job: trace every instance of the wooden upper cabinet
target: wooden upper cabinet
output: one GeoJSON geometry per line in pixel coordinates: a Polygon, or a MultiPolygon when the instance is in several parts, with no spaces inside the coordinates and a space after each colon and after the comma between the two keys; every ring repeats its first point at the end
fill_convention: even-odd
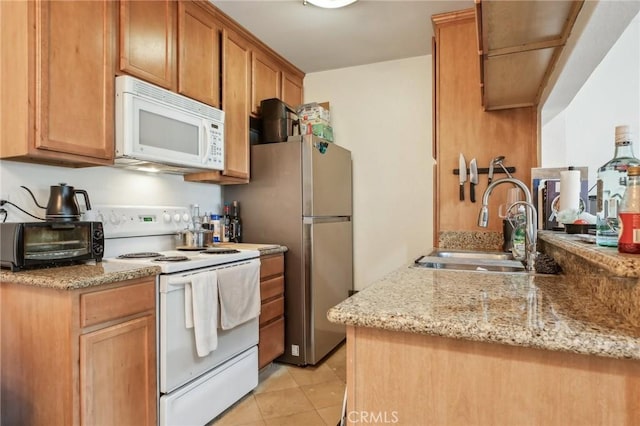
{"type": "Polygon", "coordinates": [[[286,72],[282,72],[282,100],[287,104],[295,108],[297,106],[303,103],[303,79],[295,75],[285,71],[286,72]]]}
{"type": "Polygon", "coordinates": [[[251,81],[251,48],[247,39],[233,31],[224,29],[222,33],[223,58],[222,63],[222,109],[225,113],[225,169],[221,172],[202,172],[185,175],[184,180],[191,181],[209,182],[223,184],[234,184],[245,183],[249,182],[250,166],[249,135],[250,101],[251,81]]]}
{"type": "Polygon", "coordinates": [[[538,105],[542,92],[571,32],[584,0],[545,1],[520,1],[512,2],[496,0],[476,0],[476,18],[481,67],[482,95],[482,103],[486,110],[493,110],[538,105]]]}
{"type": "Polygon", "coordinates": [[[221,30],[213,14],[197,4],[189,1],[180,1],[178,8],[178,48],[179,52],[178,71],[178,91],[182,94],[218,108],[220,107],[220,46],[221,30]]]}
{"type": "Polygon", "coordinates": [[[137,1],[133,0],[120,0],[120,70],[155,84],[175,91],[176,85],[176,33],[175,35],[177,2],[170,0],[137,1]]]}
{"type": "Polygon", "coordinates": [[[250,59],[251,55],[249,45],[246,39],[231,31],[225,31],[223,47],[224,54],[223,67],[223,109],[225,113],[225,169],[223,173],[226,176],[245,179],[249,180],[249,103],[251,76],[250,59]]]}
{"type": "Polygon", "coordinates": [[[114,152],[113,117],[115,43],[114,38],[116,11],[114,2],[60,2],[36,1],[32,2],[0,2],[0,41],[3,47],[0,53],[0,71],[2,91],[0,102],[0,157],[63,165],[82,166],[112,164],[114,152]]]}
{"type": "Polygon", "coordinates": [[[260,115],[260,102],[265,99],[276,98],[280,98],[281,94],[281,67],[267,55],[260,50],[254,49],[252,53],[252,84],[251,111],[253,114],[260,115]]]}

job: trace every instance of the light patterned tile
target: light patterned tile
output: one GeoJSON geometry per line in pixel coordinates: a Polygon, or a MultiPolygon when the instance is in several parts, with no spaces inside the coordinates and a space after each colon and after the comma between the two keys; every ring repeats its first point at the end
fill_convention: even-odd
{"type": "Polygon", "coordinates": [[[302,386],[301,388],[307,397],[316,409],[319,409],[341,404],[343,401],[346,384],[339,380],[332,380],[334,381],[324,382],[316,384],[302,386]]]}
{"type": "Polygon", "coordinates": [[[346,383],[346,344],[343,344],[334,351],[326,360],[324,363],[330,368],[339,379],[346,383]]]}
{"type": "Polygon", "coordinates": [[[259,409],[253,394],[250,394],[244,398],[230,408],[210,424],[217,426],[223,426],[256,425],[264,424],[261,413],[259,409]]]}
{"type": "Polygon", "coordinates": [[[264,420],[276,417],[282,417],[314,410],[314,407],[304,393],[300,388],[293,388],[261,393],[255,395],[255,399],[264,420]]]}
{"type": "Polygon", "coordinates": [[[273,364],[260,372],[258,387],[254,390],[254,394],[298,387],[298,385],[289,372],[286,366],[279,364],[273,364]]]}
{"type": "Polygon", "coordinates": [[[305,412],[282,417],[272,418],[266,420],[266,425],[269,426],[325,426],[325,423],[322,417],[314,410],[305,412]]]}
{"type": "Polygon", "coordinates": [[[315,366],[300,367],[290,366],[286,367],[297,384],[301,386],[337,380],[338,378],[328,365],[324,364],[325,363],[315,366]]]}
{"type": "Polygon", "coordinates": [[[342,412],[342,404],[323,408],[317,410],[318,414],[321,416],[326,426],[335,426],[339,424],[341,418],[342,412]]]}

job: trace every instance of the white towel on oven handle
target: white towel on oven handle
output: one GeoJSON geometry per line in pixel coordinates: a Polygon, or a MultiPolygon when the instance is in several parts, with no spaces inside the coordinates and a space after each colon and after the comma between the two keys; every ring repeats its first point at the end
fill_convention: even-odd
{"type": "Polygon", "coordinates": [[[195,274],[190,277],[190,282],[185,283],[185,322],[186,328],[194,328],[195,341],[197,353],[199,357],[204,357],[217,348],[218,292],[217,274],[216,271],[207,271],[209,272],[195,274]]]}
{"type": "Polygon", "coordinates": [[[260,314],[261,303],[260,294],[260,259],[254,259],[245,264],[240,265],[218,270],[218,286],[220,305],[220,322],[222,330],[229,330],[247,321],[256,317],[260,314]]]}

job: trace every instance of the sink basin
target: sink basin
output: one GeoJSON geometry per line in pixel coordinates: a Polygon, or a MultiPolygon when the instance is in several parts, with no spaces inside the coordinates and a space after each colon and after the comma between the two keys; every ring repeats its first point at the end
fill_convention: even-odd
{"type": "Polygon", "coordinates": [[[415,266],[431,269],[458,270],[469,271],[510,272],[508,273],[521,272],[525,274],[526,270],[522,262],[515,260],[511,254],[507,253],[491,251],[441,250],[443,249],[436,249],[426,256],[422,256],[415,261],[415,266]]]}
{"type": "Polygon", "coordinates": [[[512,253],[493,251],[480,251],[458,250],[438,249],[434,249],[428,256],[432,257],[451,258],[478,259],[503,260],[514,260],[512,253]]]}

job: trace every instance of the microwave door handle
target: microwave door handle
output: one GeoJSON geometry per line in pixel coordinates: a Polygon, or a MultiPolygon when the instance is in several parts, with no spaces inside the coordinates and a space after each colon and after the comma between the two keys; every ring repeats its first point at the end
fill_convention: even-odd
{"type": "Polygon", "coordinates": [[[204,145],[204,151],[205,153],[202,159],[202,164],[206,164],[211,153],[211,145],[209,142],[209,135],[207,123],[206,121],[203,121],[202,126],[202,142],[204,145]]]}

